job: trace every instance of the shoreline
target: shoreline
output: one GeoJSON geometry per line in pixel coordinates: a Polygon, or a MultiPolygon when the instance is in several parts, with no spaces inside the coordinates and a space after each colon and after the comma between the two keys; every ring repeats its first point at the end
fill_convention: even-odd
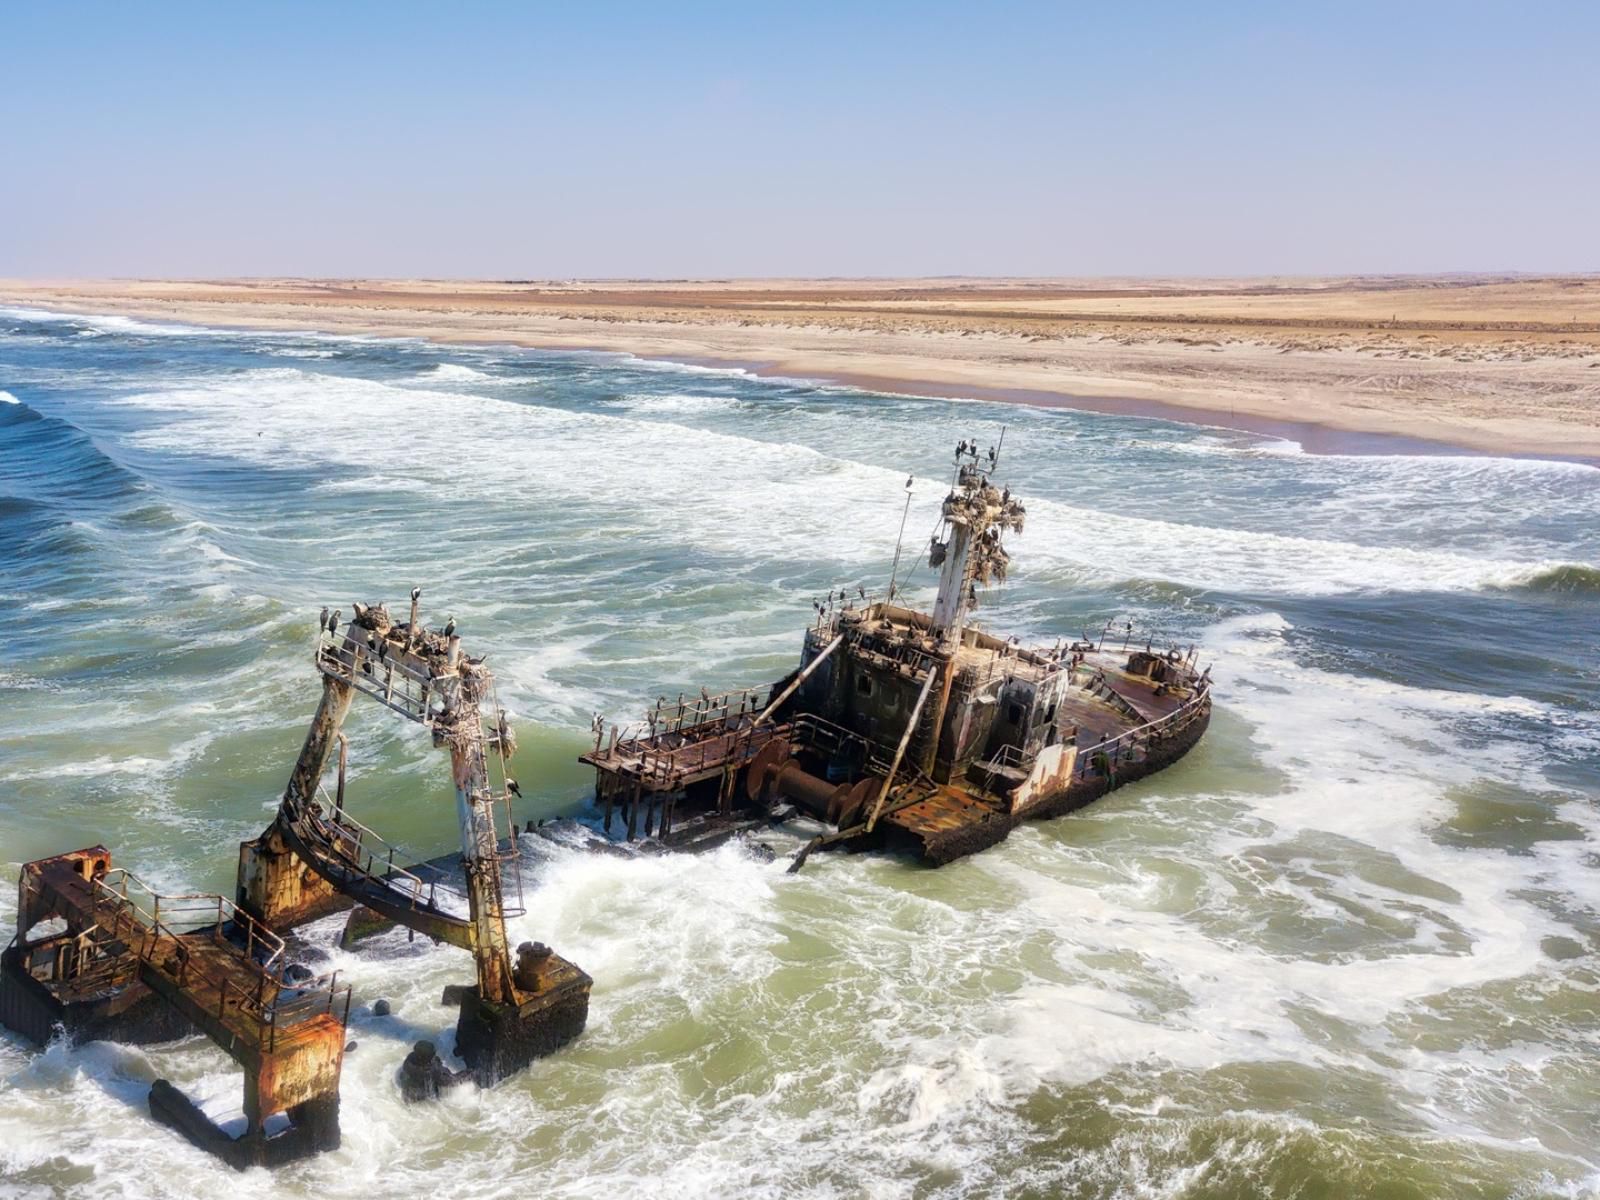
{"type": "Polygon", "coordinates": [[[640,311],[579,308],[565,298],[508,308],[513,298],[491,290],[492,303],[456,284],[425,307],[426,285],[297,285],[286,294],[259,283],[163,284],[123,282],[88,285],[0,285],[0,305],[77,316],[124,317],[244,333],[259,330],[422,339],[435,344],[624,353],[646,360],[739,368],[759,377],[792,379],[895,395],[1010,403],[1171,422],[1293,441],[1310,454],[1470,456],[1534,459],[1600,467],[1600,422],[1595,416],[1600,372],[1584,372],[1586,348],[1496,353],[1485,364],[1460,367],[1467,344],[1429,348],[1429,362],[1412,349],[1360,355],[1366,347],[1216,341],[1167,333],[1150,337],[1078,331],[1049,338],[1012,336],[968,322],[952,327],[845,328],[830,314],[810,324],[744,307],[734,313],[664,310],[653,293],[640,311]],[[368,286],[357,301],[344,292],[368,286]]]}
{"type": "Polygon", "coordinates": [[[759,362],[709,357],[692,360],[667,359],[638,354],[639,358],[713,367],[740,367],[759,377],[848,387],[872,393],[987,403],[1007,403],[1164,422],[1279,439],[1296,443],[1305,453],[1314,455],[1478,457],[1564,462],[1600,469],[1600,457],[1489,450],[1443,440],[1379,431],[1348,429],[1332,425],[1129,397],[1082,395],[1023,388],[956,386],[936,381],[877,376],[853,372],[795,375],[759,362]]]}

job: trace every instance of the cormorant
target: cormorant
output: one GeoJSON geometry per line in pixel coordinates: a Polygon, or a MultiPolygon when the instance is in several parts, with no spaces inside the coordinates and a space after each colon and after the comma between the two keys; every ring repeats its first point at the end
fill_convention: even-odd
{"type": "Polygon", "coordinates": [[[413,603],[418,602],[422,593],[420,586],[416,586],[411,590],[410,597],[413,603]]]}
{"type": "Polygon", "coordinates": [[[340,610],[335,609],[328,620],[327,628],[330,636],[336,636],[340,617],[340,610]]]}
{"type": "Polygon", "coordinates": [[[509,777],[506,781],[506,787],[508,792],[519,799],[523,797],[516,780],[509,777]]]}
{"type": "Polygon", "coordinates": [[[319,622],[319,633],[327,630],[330,613],[330,609],[326,606],[322,606],[319,622]]]}
{"type": "Polygon", "coordinates": [[[454,636],[456,628],[456,626],[453,616],[448,619],[443,631],[443,635],[447,638],[454,636]]]}

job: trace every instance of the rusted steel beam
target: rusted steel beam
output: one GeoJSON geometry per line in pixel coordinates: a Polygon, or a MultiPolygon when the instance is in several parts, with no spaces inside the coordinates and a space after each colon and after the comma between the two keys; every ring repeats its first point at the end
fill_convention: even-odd
{"type": "Polygon", "coordinates": [[[901,762],[918,723],[921,713],[939,672],[929,671],[899,743],[889,771],[879,792],[871,814],[866,823],[868,833],[874,829],[880,812],[892,787],[901,762]]]}
{"type": "Polygon", "coordinates": [[[845,640],[842,632],[832,640],[800,673],[752,722],[752,728],[761,724],[771,716],[785,700],[789,698],[810,676],[845,640]]]}

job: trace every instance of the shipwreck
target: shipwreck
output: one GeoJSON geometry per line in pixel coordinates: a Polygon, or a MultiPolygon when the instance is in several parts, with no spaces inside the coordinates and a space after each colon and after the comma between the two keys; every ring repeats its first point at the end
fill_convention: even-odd
{"type": "Polygon", "coordinates": [[[1197,669],[1197,651],[1138,634],[1130,622],[1108,623],[1098,632],[1035,647],[979,630],[970,620],[983,586],[1004,581],[1010,563],[1004,537],[1022,532],[1026,514],[1020,499],[993,481],[1000,453],[963,440],[955,451],[954,478],[929,548],[928,564],[940,573],[930,612],[899,605],[896,579],[881,600],[857,586],[815,601],[796,670],[772,685],[658,701],[639,721],[623,727],[596,719],[594,748],[581,758],[596,770],[596,801],[604,828],[626,839],[651,838],[676,846],[700,846],[799,812],[824,826],[794,858],[793,871],[818,847],[888,848],[937,866],[996,844],[1022,821],[1060,815],[1175,762],[1197,744],[1211,719],[1210,669],[1197,669]]]}
{"type": "MultiPolygon", "coordinates": [[[[442,1002],[458,1006],[454,1045],[466,1068],[447,1068],[430,1041],[418,1041],[397,1071],[403,1097],[421,1101],[466,1078],[488,1086],[575,1039],[587,1023],[591,978],[541,942],[510,946],[506,920],[523,914],[511,801],[520,791],[506,769],[515,739],[485,660],[465,654],[453,620],[434,630],[419,621],[420,590],[412,589],[409,620],[396,622],[382,604],[320,615],[314,658],[323,691],[271,826],[240,846],[234,895],[163,894],[119,865],[98,845],[23,864],[16,935],[0,956],[0,1023],[41,1044],[57,1036],[141,1043],[205,1034],[244,1072],[243,1130],[226,1130],[165,1079],[149,1092],[151,1115],[235,1166],[276,1165],[339,1146],[339,1083],[352,998],[348,983],[313,971],[289,935],[299,925],[349,909],[344,944],[395,925],[471,953],[476,979],[446,988],[442,1002]],[[385,841],[346,809],[347,716],[358,694],[424,729],[449,756],[459,857],[424,861],[385,841]]],[[[1033,648],[979,629],[971,619],[982,589],[1007,577],[1006,536],[1023,532],[1025,506],[993,479],[999,455],[962,441],[927,560],[940,574],[931,610],[899,604],[899,551],[886,595],[841,589],[814,603],[795,670],[770,685],[658,702],[628,728],[594,721],[595,822],[615,839],[688,850],[803,815],[815,831],[793,858],[794,871],[822,846],[899,851],[936,866],[997,844],[1022,821],[1065,813],[1178,760],[1201,739],[1211,716],[1210,669],[1198,670],[1196,650],[1138,635],[1129,621],[1033,648]]]]}
{"type": "Polygon", "coordinates": [[[286,933],[309,921],[350,908],[346,938],[397,924],[472,954],[476,982],[447,988],[443,1001],[458,1006],[455,1046],[466,1070],[448,1070],[428,1042],[419,1042],[401,1066],[398,1082],[407,1099],[426,1099],[465,1077],[489,1085],[579,1036],[587,1019],[591,978],[541,943],[509,944],[505,920],[521,914],[516,838],[502,835],[515,785],[504,768],[515,741],[486,665],[464,653],[452,621],[439,631],[421,625],[415,588],[409,621],[396,623],[383,605],[361,606],[348,624],[323,609],[314,657],[324,690],[274,819],[263,835],[240,846],[235,896],[163,894],[120,866],[101,845],[27,863],[19,876],[18,933],[0,956],[0,1023],[42,1045],[56,1035],[143,1044],[203,1033],[235,1060],[244,1075],[243,1131],[224,1130],[168,1081],[158,1080],[148,1096],[152,1116],[237,1167],[279,1164],[339,1146],[339,1085],[351,999],[349,985],[297,962],[286,933]],[[346,716],[358,694],[429,730],[434,744],[449,751],[460,864],[411,860],[346,811],[346,716]],[[323,779],[336,760],[336,783],[330,797],[323,779]]]}

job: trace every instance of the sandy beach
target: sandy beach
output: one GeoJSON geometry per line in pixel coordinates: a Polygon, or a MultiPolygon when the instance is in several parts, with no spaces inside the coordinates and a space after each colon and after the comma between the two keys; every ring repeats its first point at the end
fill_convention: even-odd
{"type": "Polygon", "coordinates": [[[203,324],[422,337],[443,341],[612,350],[682,361],[741,364],[764,373],[839,381],[882,390],[1021,401],[1170,417],[1295,437],[1312,450],[1414,447],[1600,460],[1600,277],[1415,276],[1326,279],[1247,279],[587,281],[262,280],[0,282],[0,304],[203,324]]]}

